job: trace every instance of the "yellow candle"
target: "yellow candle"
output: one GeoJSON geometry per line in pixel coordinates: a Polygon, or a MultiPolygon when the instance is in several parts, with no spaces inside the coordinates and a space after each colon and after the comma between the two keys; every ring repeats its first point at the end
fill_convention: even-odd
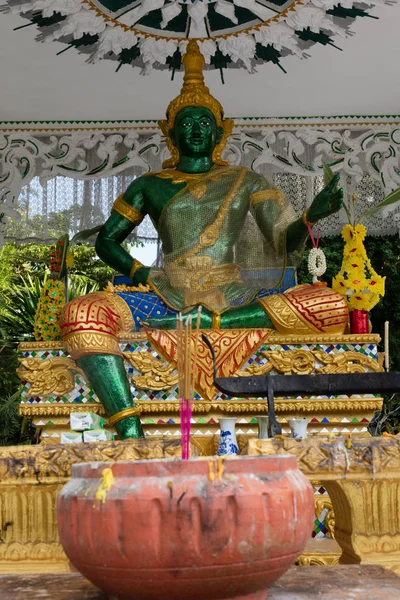
{"type": "Polygon", "coordinates": [[[389,371],[389,321],[385,321],[384,332],[384,341],[385,361],[385,367],[386,371],[389,371]]]}

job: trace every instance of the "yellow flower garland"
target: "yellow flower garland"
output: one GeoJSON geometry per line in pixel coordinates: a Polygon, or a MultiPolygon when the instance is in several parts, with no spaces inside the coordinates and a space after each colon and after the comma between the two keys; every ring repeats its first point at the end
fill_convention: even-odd
{"type": "Polygon", "coordinates": [[[56,341],[61,339],[60,333],[59,322],[61,312],[65,304],[65,290],[64,283],[60,280],[55,280],[51,279],[46,282],[41,291],[38,307],[35,315],[34,330],[34,336],[36,341],[56,341]]]}
{"type": "Polygon", "coordinates": [[[339,272],[332,282],[332,288],[343,295],[346,299],[350,310],[364,310],[369,311],[379,302],[380,298],[384,296],[385,290],[385,278],[378,275],[373,268],[367,255],[363,242],[366,235],[366,228],[361,223],[354,226],[346,225],[342,231],[342,236],[345,242],[343,261],[339,272]]]}

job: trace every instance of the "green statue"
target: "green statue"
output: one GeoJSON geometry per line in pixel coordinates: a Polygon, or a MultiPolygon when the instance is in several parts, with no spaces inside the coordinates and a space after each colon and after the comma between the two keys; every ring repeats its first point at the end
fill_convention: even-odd
{"type": "Polygon", "coordinates": [[[223,118],[223,107],[210,95],[203,78],[204,60],[195,41],[190,41],[184,58],[185,74],[182,92],[168,107],[167,120],[160,122],[171,154],[162,171],[141,176],[115,201],[111,215],[98,235],[96,249],[100,258],[120,273],[130,277],[133,286],[146,285],[149,291],[92,294],[68,303],[60,325],[67,348],[87,376],[121,438],[142,436],[138,411],[133,402],[117,339],[118,333],[136,328],[144,321],[157,328],[174,328],[177,313],[192,314],[202,305],[201,328],[275,328],[283,333],[302,333],[318,332],[343,333],[347,323],[347,309],[342,297],[323,287],[301,286],[286,294],[277,294],[286,265],[295,265],[301,256],[309,226],[341,209],[344,191],[336,189],[339,175],[318,195],[301,219],[295,219],[290,203],[262,176],[244,167],[231,167],[220,157],[234,124],[223,118]],[[163,243],[164,264],[161,268],[148,268],[137,261],[120,245],[145,216],[149,215],[163,243]]]}

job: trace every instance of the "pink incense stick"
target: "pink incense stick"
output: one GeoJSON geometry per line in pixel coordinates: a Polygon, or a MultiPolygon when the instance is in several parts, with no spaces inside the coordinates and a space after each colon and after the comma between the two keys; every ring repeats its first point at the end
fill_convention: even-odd
{"type": "Polygon", "coordinates": [[[187,399],[181,398],[180,405],[181,432],[181,437],[182,459],[185,460],[189,459],[190,449],[190,437],[191,425],[192,409],[192,405],[191,401],[187,399]]]}
{"type": "Polygon", "coordinates": [[[179,385],[180,406],[181,438],[182,460],[188,460],[190,456],[190,439],[194,389],[194,384],[197,359],[198,342],[200,325],[201,307],[199,307],[197,315],[196,332],[194,342],[195,351],[193,365],[192,362],[192,316],[189,316],[184,327],[181,313],[177,318],[177,361],[179,385]]]}

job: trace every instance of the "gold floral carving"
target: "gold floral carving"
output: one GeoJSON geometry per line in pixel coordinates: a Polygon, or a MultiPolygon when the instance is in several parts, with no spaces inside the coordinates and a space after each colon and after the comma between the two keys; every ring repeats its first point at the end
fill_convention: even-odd
{"type": "Polygon", "coordinates": [[[101,461],[110,462],[149,459],[173,458],[181,456],[180,440],[163,439],[131,439],[127,441],[102,442],[87,444],[82,443],[48,446],[11,446],[0,449],[0,478],[3,483],[12,480],[17,480],[22,483],[32,481],[36,483],[44,478],[48,479],[47,483],[63,483],[71,476],[71,466],[76,463],[101,461]]]}
{"type": "Polygon", "coordinates": [[[326,496],[321,495],[314,497],[315,507],[315,513],[318,517],[327,508],[327,512],[324,519],[328,532],[329,537],[334,539],[335,535],[335,517],[333,509],[332,501],[326,496]]]}
{"type": "Polygon", "coordinates": [[[313,351],[313,355],[316,357],[317,361],[327,366],[315,369],[317,373],[325,374],[346,373],[362,373],[370,371],[377,372],[381,372],[384,370],[377,360],[355,351],[348,351],[341,353],[333,353],[329,354],[323,351],[313,351]]]}
{"type": "Polygon", "coordinates": [[[254,364],[247,367],[245,371],[241,371],[237,374],[244,376],[257,375],[264,375],[270,373],[273,369],[278,372],[286,375],[297,374],[310,374],[313,372],[321,374],[344,373],[362,373],[370,371],[377,372],[383,371],[377,360],[358,352],[352,351],[346,351],[342,353],[328,353],[324,351],[297,349],[295,350],[272,350],[262,351],[261,354],[267,358],[268,362],[262,365],[254,364]],[[319,363],[325,366],[320,367],[315,366],[319,363]]]}
{"type": "Polygon", "coordinates": [[[48,341],[36,342],[32,341],[30,342],[23,342],[19,343],[18,348],[21,351],[27,352],[31,351],[50,350],[58,350],[60,351],[65,350],[65,345],[58,341],[48,341]]]}
{"type": "Polygon", "coordinates": [[[29,392],[30,396],[42,396],[52,394],[59,396],[65,395],[73,390],[75,386],[74,370],[84,377],[83,371],[77,367],[75,361],[69,358],[61,357],[54,357],[43,360],[39,358],[28,358],[20,360],[21,366],[17,369],[17,373],[22,381],[26,381],[31,384],[29,392]]]}
{"type": "MultiPolygon", "coordinates": [[[[299,441],[287,437],[282,441],[276,438],[265,440],[249,439],[247,453],[253,455],[258,455],[278,453],[285,451],[296,455],[299,468],[311,479],[319,479],[326,488],[326,482],[335,481],[340,477],[346,477],[346,480],[358,480],[360,474],[369,474],[371,477],[382,470],[387,478],[400,476],[400,439],[384,437],[376,437],[357,436],[350,438],[346,438],[339,436],[322,436],[299,441]]],[[[329,489],[327,489],[329,496],[333,499],[329,489]]],[[[400,518],[400,504],[399,506],[399,520],[400,518]]]]}
{"type": "Polygon", "coordinates": [[[104,415],[105,413],[103,406],[100,403],[96,404],[59,404],[55,405],[54,403],[49,404],[43,403],[33,405],[30,403],[26,404],[22,403],[19,406],[19,416],[26,417],[68,417],[73,412],[93,412],[97,414],[104,415]]]}
{"type": "MultiPolygon", "coordinates": [[[[291,401],[276,399],[275,406],[277,413],[298,413],[353,412],[373,412],[382,408],[382,398],[361,400],[339,399],[329,401],[316,399],[308,401],[302,400],[291,401]]],[[[58,405],[42,403],[34,405],[30,404],[20,404],[18,413],[22,416],[32,416],[36,417],[51,416],[67,416],[72,412],[85,412],[89,411],[104,414],[102,404],[64,404],[58,405]]],[[[267,402],[235,401],[205,402],[198,400],[193,403],[193,412],[205,414],[212,412],[219,412],[224,414],[267,413],[267,402]]],[[[135,403],[141,408],[142,414],[179,413],[180,407],[179,401],[171,402],[164,401],[160,402],[140,400],[135,403]]]]}
{"type": "Polygon", "coordinates": [[[275,399],[275,405],[277,413],[290,412],[318,413],[331,412],[349,412],[353,414],[356,412],[381,410],[382,406],[382,398],[378,398],[359,400],[348,398],[338,398],[334,400],[322,400],[317,398],[312,400],[304,400],[292,401],[275,399]]]}
{"type": "Polygon", "coordinates": [[[261,354],[267,358],[268,362],[262,365],[256,364],[251,364],[243,371],[241,371],[237,374],[243,376],[260,375],[264,375],[270,373],[273,369],[284,374],[309,374],[313,372],[315,367],[315,363],[313,355],[311,351],[301,349],[299,350],[288,350],[262,351],[261,354]]]}
{"type": "Polygon", "coordinates": [[[152,355],[146,351],[138,352],[124,352],[123,354],[126,360],[138,371],[143,375],[136,376],[132,376],[132,380],[137,389],[142,389],[155,390],[159,391],[168,389],[178,384],[178,376],[176,372],[176,368],[175,364],[165,363],[152,355]]]}
{"type": "Polygon", "coordinates": [[[299,344],[326,344],[330,345],[341,344],[377,344],[382,340],[378,334],[346,334],[324,333],[318,333],[310,334],[309,331],[306,335],[290,333],[284,334],[276,332],[273,332],[268,340],[268,343],[276,345],[282,344],[286,345],[299,344]]]}

